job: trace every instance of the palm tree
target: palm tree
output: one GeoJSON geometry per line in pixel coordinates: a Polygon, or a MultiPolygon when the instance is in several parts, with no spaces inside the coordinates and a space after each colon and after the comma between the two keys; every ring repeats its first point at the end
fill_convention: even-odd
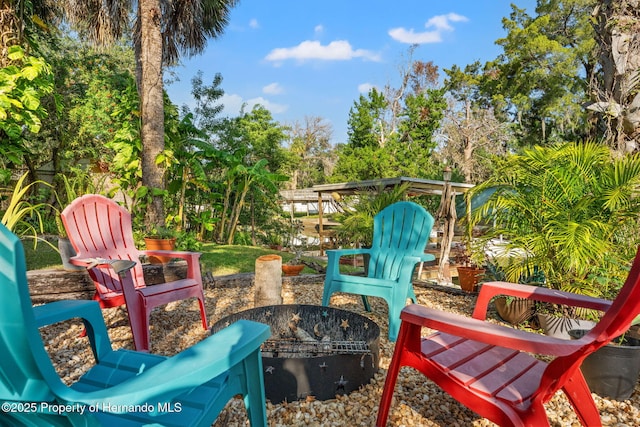
{"type": "MultiPolygon", "coordinates": [[[[136,61],[136,76],[141,107],[142,175],[142,185],[152,189],[165,190],[163,166],[156,164],[155,159],[164,148],[163,75],[163,67],[176,64],[181,54],[191,56],[201,53],[206,46],[208,38],[215,38],[222,33],[228,21],[231,8],[237,4],[238,0],[198,0],[191,2],[179,2],[175,0],[139,0],[135,2],[128,0],[106,2],[99,0],[69,1],[65,8],[65,18],[74,25],[81,35],[100,44],[107,44],[122,38],[128,34],[132,34],[136,61]],[[128,27],[131,14],[136,17],[132,28],[128,27]],[[132,9],[137,5],[137,10],[132,9]]],[[[147,226],[162,226],[164,221],[164,209],[161,195],[155,195],[148,209],[145,221],[147,226]]]]}
{"type": "Polygon", "coordinates": [[[546,147],[537,147],[527,150],[523,154],[510,156],[491,179],[471,190],[476,193],[495,191],[475,216],[483,215],[495,224],[484,237],[488,239],[504,235],[508,242],[503,255],[495,259],[510,281],[517,281],[537,271],[543,271],[548,286],[569,291],[609,297],[616,291],[614,284],[624,278],[638,242],[637,223],[640,213],[640,201],[637,196],[640,189],[640,155],[616,156],[608,146],[594,143],[569,143],[546,147]]]}

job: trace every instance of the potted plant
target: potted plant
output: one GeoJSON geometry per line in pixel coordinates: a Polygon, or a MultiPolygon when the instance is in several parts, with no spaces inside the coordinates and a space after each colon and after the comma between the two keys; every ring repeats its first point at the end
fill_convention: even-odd
{"type": "MultiPolygon", "coordinates": [[[[490,178],[472,189],[472,195],[486,195],[486,201],[472,214],[494,225],[482,236],[482,240],[503,239],[504,243],[495,261],[505,273],[507,281],[516,282],[530,271],[537,269],[545,274],[544,287],[599,297],[610,291],[609,278],[624,275],[638,243],[637,222],[640,206],[635,195],[640,174],[640,156],[616,156],[608,147],[592,142],[577,142],[535,147],[509,156],[490,178]]],[[[587,319],[588,312],[565,313],[554,307],[545,307],[559,316],[570,314],[587,319]]]]}
{"type": "Polygon", "coordinates": [[[471,250],[468,249],[469,243],[457,247],[454,257],[458,274],[458,279],[461,289],[466,292],[476,292],[478,284],[485,272],[485,269],[483,268],[478,256],[472,258],[471,250]]]}
{"type": "Polygon", "coordinates": [[[282,264],[282,271],[285,276],[296,276],[301,273],[305,266],[301,258],[301,254],[296,251],[296,256],[288,261],[282,264]]]}
{"type": "MultiPolygon", "coordinates": [[[[590,390],[602,397],[618,400],[627,400],[633,392],[640,376],[640,338],[638,330],[637,320],[627,333],[615,339],[610,343],[594,352],[585,358],[580,368],[590,390]]],[[[589,329],[575,329],[568,332],[571,338],[578,339],[587,333],[589,329]]]]}
{"type": "Polygon", "coordinates": [[[300,235],[304,227],[302,221],[298,220],[292,220],[289,229],[288,237],[289,251],[295,254],[293,258],[282,264],[282,271],[285,276],[295,276],[299,275],[305,266],[302,260],[302,256],[303,250],[306,245],[306,238],[300,235]],[[296,245],[296,243],[300,243],[300,245],[296,245]]]}
{"type": "MultiPolygon", "coordinates": [[[[173,229],[166,227],[157,227],[152,229],[148,236],[144,237],[145,245],[147,250],[175,250],[175,247],[177,232],[173,229]]],[[[171,259],[171,257],[159,256],[150,256],[148,261],[152,264],[163,264],[168,263],[171,259]]]]}
{"type": "MultiPolygon", "coordinates": [[[[527,322],[535,316],[536,308],[535,301],[527,298],[523,298],[508,296],[498,296],[493,300],[498,316],[503,320],[511,324],[516,325],[527,322]]],[[[506,279],[503,271],[493,262],[487,262],[486,267],[486,274],[491,281],[505,281],[506,279]]],[[[518,282],[520,283],[534,285],[541,283],[541,280],[537,273],[529,276],[518,282]]]]}

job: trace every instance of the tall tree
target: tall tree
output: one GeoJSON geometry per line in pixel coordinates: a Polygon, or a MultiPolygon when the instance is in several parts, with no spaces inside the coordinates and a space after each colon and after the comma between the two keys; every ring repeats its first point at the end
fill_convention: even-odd
{"type": "Polygon", "coordinates": [[[605,136],[610,145],[620,152],[630,152],[640,149],[640,3],[636,0],[604,0],[599,3],[594,12],[594,25],[598,48],[601,73],[589,82],[595,98],[588,108],[599,113],[603,121],[605,136]]]}
{"type": "Polygon", "coordinates": [[[495,60],[486,65],[488,78],[483,87],[492,97],[496,115],[516,124],[519,131],[519,139],[523,145],[547,144],[564,139],[593,137],[594,133],[582,104],[590,99],[586,82],[596,73],[597,62],[594,49],[595,45],[593,29],[590,22],[593,7],[597,0],[537,0],[536,15],[531,15],[513,5],[510,17],[503,19],[503,26],[507,32],[507,36],[496,41],[503,49],[503,53],[495,60]]]}
{"type": "Polygon", "coordinates": [[[432,62],[412,61],[400,69],[401,81],[399,88],[386,87],[383,93],[374,88],[365,96],[361,95],[350,111],[349,120],[349,140],[347,145],[338,148],[339,156],[330,181],[359,180],[393,177],[402,175],[418,177],[433,178],[434,168],[429,167],[432,153],[437,144],[433,135],[440,125],[446,105],[444,97],[444,89],[438,86],[438,69],[432,62]]]}
{"type": "Polygon", "coordinates": [[[315,184],[322,184],[332,168],[332,147],[330,141],[332,133],[331,125],[323,120],[323,117],[304,117],[304,123],[295,122],[290,132],[290,143],[289,147],[290,161],[286,169],[291,178],[290,185],[292,189],[309,187],[315,184]]]}
{"type": "Polygon", "coordinates": [[[384,116],[388,103],[383,94],[373,87],[366,96],[361,94],[359,98],[350,109],[348,121],[348,133],[349,145],[354,148],[365,147],[373,147],[384,146],[385,136],[388,131],[385,129],[384,116]]]}
{"type": "Polygon", "coordinates": [[[479,62],[466,66],[464,70],[456,66],[444,71],[448,76],[445,85],[450,96],[450,100],[443,126],[445,141],[439,152],[444,163],[453,165],[461,171],[464,176],[465,182],[472,183],[488,178],[490,171],[483,160],[484,154],[505,154],[510,138],[509,124],[498,120],[495,116],[490,102],[481,91],[482,82],[486,77],[479,62]]]}
{"type": "MultiPolygon", "coordinates": [[[[203,52],[209,37],[216,37],[221,34],[228,21],[231,8],[237,4],[237,0],[200,0],[189,2],[150,0],[105,2],[96,0],[78,3],[71,0],[64,9],[65,17],[74,24],[83,36],[100,43],[109,43],[132,31],[136,61],[136,74],[141,107],[142,171],[142,184],[151,189],[164,190],[163,168],[156,161],[156,157],[164,148],[163,77],[163,66],[176,64],[181,54],[194,55],[203,52]],[[132,30],[128,25],[130,16],[136,16],[132,30]]],[[[162,225],[164,214],[161,191],[155,191],[145,221],[147,226],[162,225]]]]}

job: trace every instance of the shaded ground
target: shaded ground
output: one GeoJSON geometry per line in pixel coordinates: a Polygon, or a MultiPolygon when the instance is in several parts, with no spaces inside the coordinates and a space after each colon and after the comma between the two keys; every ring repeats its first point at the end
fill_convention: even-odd
{"type": "MultiPolygon", "coordinates": [[[[335,295],[331,305],[367,316],[381,327],[380,370],[369,384],[347,396],[320,402],[311,400],[274,405],[267,403],[269,426],[372,426],[375,422],[377,407],[394,344],[387,341],[387,305],[379,298],[371,298],[373,313],[364,312],[359,297],[344,295],[335,295]]],[[[403,369],[399,378],[390,418],[389,426],[494,426],[489,422],[480,418],[445,394],[432,383],[410,369],[403,369]]],[[[196,300],[173,303],[152,312],[151,319],[151,352],[171,355],[205,338],[208,333],[201,328],[196,300]]],[[[85,338],[80,338],[81,323],[67,323],[45,329],[43,336],[59,373],[68,381],[74,381],[93,361],[85,338]]],[[[208,317],[212,324],[230,314],[253,307],[253,289],[249,281],[238,286],[205,290],[208,317]]],[[[637,426],[640,418],[640,389],[638,385],[630,400],[622,402],[610,401],[594,395],[605,426],[637,426]]],[[[455,295],[428,287],[418,285],[415,289],[420,304],[448,311],[469,315],[475,303],[473,295],[455,295]]],[[[286,282],[283,286],[283,303],[319,304],[321,300],[322,286],[321,281],[314,283],[301,283],[286,282]]],[[[103,310],[114,347],[132,348],[131,335],[123,308],[103,310]]],[[[577,419],[563,394],[558,394],[546,407],[553,427],[578,426],[577,419]]],[[[235,398],[220,415],[214,425],[220,427],[246,426],[246,417],[241,400],[235,398]]],[[[490,315],[495,317],[493,310],[490,315]]]]}

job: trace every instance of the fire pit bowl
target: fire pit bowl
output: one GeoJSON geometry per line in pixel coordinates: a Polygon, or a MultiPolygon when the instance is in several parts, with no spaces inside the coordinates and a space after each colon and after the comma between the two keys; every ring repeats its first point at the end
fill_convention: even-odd
{"type": "Polygon", "coordinates": [[[299,305],[284,305],[265,306],[239,312],[221,319],[211,328],[213,333],[240,319],[247,319],[267,324],[271,327],[272,337],[262,345],[262,356],[266,397],[274,404],[286,401],[294,401],[312,396],[318,400],[332,399],[339,394],[347,394],[368,383],[379,368],[379,341],[380,329],[376,323],[364,316],[348,311],[325,306],[299,305]]]}

